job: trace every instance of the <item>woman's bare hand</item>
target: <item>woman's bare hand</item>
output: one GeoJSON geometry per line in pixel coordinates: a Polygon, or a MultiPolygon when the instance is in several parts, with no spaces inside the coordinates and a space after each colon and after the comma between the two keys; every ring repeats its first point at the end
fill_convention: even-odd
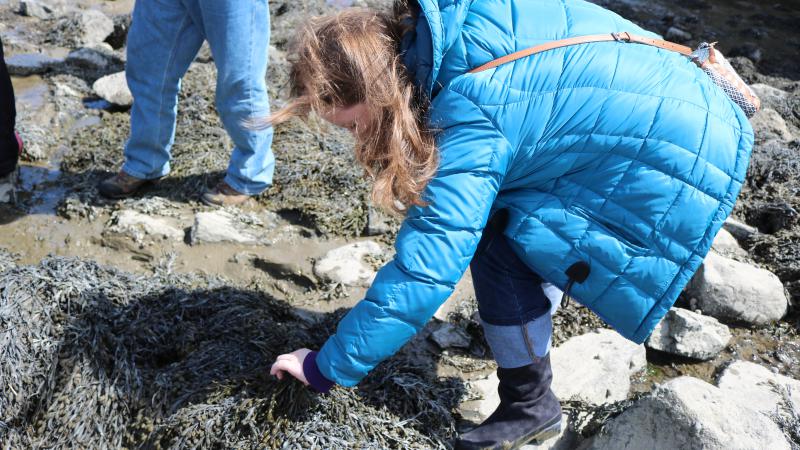
{"type": "Polygon", "coordinates": [[[306,348],[302,348],[294,351],[288,354],[279,355],[276,359],[270,370],[270,374],[277,377],[281,381],[284,377],[285,373],[288,373],[295,378],[307,385],[309,384],[303,371],[303,362],[306,357],[312,351],[306,348]]]}

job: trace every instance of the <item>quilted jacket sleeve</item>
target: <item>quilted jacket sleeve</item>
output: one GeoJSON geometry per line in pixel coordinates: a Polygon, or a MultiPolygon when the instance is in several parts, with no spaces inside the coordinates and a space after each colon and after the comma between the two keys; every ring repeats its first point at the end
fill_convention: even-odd
{"type": "Polygon", "coordinates": [[[438,145],[441,156],[439,170],[427,188],[426,195],[429,205],[410,209],[397,237],[395,258],[380,270],[366,296],[341,321],[335,334],[328,339],[316,359],[320,371],[329,379],[346,386],[355,385],[380,362],[393,354],[425,325],[439,307],[449,296],[471,260],[512,155],[511,145],[479,107],[467,98],[453,91],[444,91],[437,96],[432,107],[431,121],[440,131],[438,145]]]}

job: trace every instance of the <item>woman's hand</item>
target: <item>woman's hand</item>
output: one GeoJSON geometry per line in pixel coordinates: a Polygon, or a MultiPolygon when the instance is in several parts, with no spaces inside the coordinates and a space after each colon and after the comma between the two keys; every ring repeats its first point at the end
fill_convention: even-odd
{"type": "Polygon", "coordinates": [[[307,386],[309,383],[303,371],[303,363],[305,359],[312,351],[306,348],[302,348],[294,351],[288,354],[282,354],[277,357],[275,362],[271,367],[270,374],[277,377],[281,381],[284,377],[285,373],[288,373],[303,383],[307,386]]]}

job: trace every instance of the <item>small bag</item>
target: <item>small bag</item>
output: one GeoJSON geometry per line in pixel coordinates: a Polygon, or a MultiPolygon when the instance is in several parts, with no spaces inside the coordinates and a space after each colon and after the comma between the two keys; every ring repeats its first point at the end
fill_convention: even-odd
{"type": "Polygon", "coordinates": [[[722,54],[714,47],[716,43],[707,43],[703,42],[692,54],[692,59],[711,79],[716,84],[743,110],[748,118],[752,117],[760,108],[761,104],[760,100],[750,87],[746,84],[722,54]]]}
{"type": "Polygon", "coordinates": [[[680,53],[692,59],[728,97],[742,109],[748,118],[752,117],[760,108],[761,104],[760,100],[750,87],[746,84],[720,52],[714,48],[715,43],[703,43],[695,50],[676,43],[634,35],[626,32],[579,36],[550,42],[519,51],[494,60],[470,71],[469,73],[477,73],[527,56],[561,47],[588,43],[613,41],[644,44],[680,53]]]}

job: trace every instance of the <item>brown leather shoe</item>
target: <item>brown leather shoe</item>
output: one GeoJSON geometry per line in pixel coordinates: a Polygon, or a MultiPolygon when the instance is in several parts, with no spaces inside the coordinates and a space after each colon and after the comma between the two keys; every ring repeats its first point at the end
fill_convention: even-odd
{"type": "Polygon", "coordinates": [[[97,187],[100,194],[105,197],[115,199],[125,198],[131,196],[139,191],[144,186],[153,180],[141,179],[128,174],[121,170],[119,173],[101,182],[97,187]]]}
{"type": "Polygon", "coordinates": [[[237,191],[229,185],[223,180],[218,183],[214,188],[203,193],[200,200],[207,205],[212,206],[229,206],[238,205],[243,203],[250,198],[250,196],[237,191]]]}

